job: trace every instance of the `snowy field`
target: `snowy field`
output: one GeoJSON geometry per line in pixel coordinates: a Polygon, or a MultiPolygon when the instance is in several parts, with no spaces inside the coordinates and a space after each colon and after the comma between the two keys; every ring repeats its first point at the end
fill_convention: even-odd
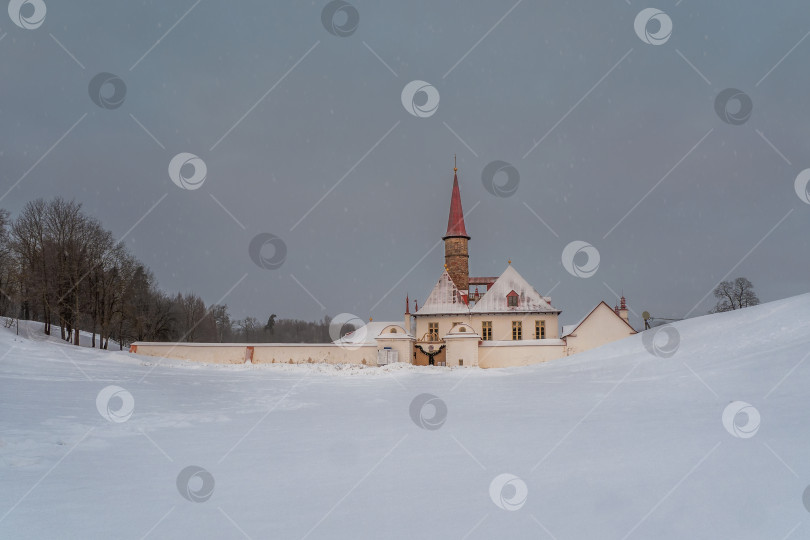
{"type": "Polygon", "coordinates": [[[810,294],[730,313],[697,318],[634,337],[571,358],[529,368],[499,370],[399,367],[365,369],[330,366],[206,366],[69,346],[31,332],[17,338],[11,328],[0,330],[0,538],[334,538],[761,539],[810,538],[810,494],[803,499],[810,473],[810,294]]]}

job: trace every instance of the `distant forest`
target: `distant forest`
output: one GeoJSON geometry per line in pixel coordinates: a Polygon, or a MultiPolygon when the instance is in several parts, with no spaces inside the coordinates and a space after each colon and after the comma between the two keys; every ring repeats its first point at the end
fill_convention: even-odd
{"type": "Polygon", "coordinates": [[[80,204],[57,197],[49,201],[38,199],[28,203],[14,220],[7,211],[0,208],[0,313],[6,317],[44,322],[44,332],[49,335],[58,333],[65,341],[79,344],[79,329],[92,334],[92,347],[107,349],[111,339],[122,347],[136,341],[324,343],[331,341],[329,330],[330,317],[314,322],[279,318],[272,313],[265,322],[253,317],[231,321],[227,305],[213,305],[206,307],[201,297],[193,293],[170,294],[160,289],[152,271],[138,260],[96,219],[84,213],[80,204]]]}

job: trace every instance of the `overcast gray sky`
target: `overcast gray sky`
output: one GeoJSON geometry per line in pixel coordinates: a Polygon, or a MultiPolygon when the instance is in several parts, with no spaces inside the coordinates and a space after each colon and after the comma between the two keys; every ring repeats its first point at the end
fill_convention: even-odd
{"type": "MultiPolygon", "coordinates": [[[[269,315],[310,319],[347,312],[380,320],[401,318],[406,292],[423,302],[443,269],[443,247],[437,244],[446,227],[452,181],[453,154],[457,155],[473,275],[500,275],[510,258],[518,271],[562,310],[561,323],[575,322],[603,298],[612,304],[623,289],[633,310],[663,317],[703,314],[714,304],[710,291],[722,277],[748,276],[763,302],[810,290],[809,207],[797,194],[794,181],[810,164],[810,70],[810,4],[804,0],[777,3],[716,1],[463,1],[353,2],[337,11],[328,32],[321,15],[328,2],[196,1],[44,1],[48,11],[40,25],[41,5],[22,5],[22,18],[0,17],[0,203],[14,214],[30,199],[59,195],[75,199],[121,238],[153,271],[166,291],[195,291],[211,304],[224,297],[234,317],[269,315]],[[197,155],[207,166],[207,176],[199,189],[183,190],[169,178],[169,161],[182,151],[197,155]],[[562,251],[572,240],[590,243],[599,253],[599,268],[588,278],[574,276],[563,267],[562,251]],[[273,233],[287,245],[286,259],[275,269],[260,269],[249,256],[249,242],[260,233],[273,233]],[[518,170],[520,182],[513,196],[494,196],[483,185],[482,170],[497,159],[518,170]],[[404,108],[401,92],[414,79],[432,84],[440,98],[438,107],[418,118],[404,108]],[[122,102],[100,107],[90,98],[90,80],[103,71],[116,75],[127,86],[122,102]],[[741,90],[754,106],[749,119],[734,120],[739,101],[729,102],[730,124],[716,112],[716,97],[729,87],[741,90]],[[633,23],[641,10],[659,8],[659,14],[637,33],[633,23]]],[[[102,86],[103,97],[114,100],[112,84],[102,86]]]]}

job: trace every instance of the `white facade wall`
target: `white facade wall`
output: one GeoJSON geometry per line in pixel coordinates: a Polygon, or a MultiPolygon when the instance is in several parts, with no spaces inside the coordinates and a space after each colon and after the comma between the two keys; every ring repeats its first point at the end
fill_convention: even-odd
{"type": "Polygon", "coordinates": [[[637,333],[632,328],[613,312],[607,304],[601,302],[576,329],[573,333],[566,337],[568,348],[568,354],[574,354],[592,349],[637,333]]]}
{"type": "Polygon", "coordinates": [[[559,339],[558,315],[554,313],[529,313],[513,312],[515,313],[493,314],[456,315],[427,315],[416,317],[416,339],[420,340],[428,331],[428,322],[439,322],[439,337],[442,337],[450,332],[455,323],[465,323],[470,325],[478,335],[482,335],[482,321],[491,321],[493,326],[493,333],[492,340],[497,341],[512,341],[512,321],[521,321],[523,330],[523,340],[533,340],[535,335],[535,321],[545,321],[546,333],[546,339],[559,339]]]}
{"type": "Polygon", "coordinates": [[[478,351],[478,360],[480,368],[497,368],[526,366],[545,362],[562,358],[566,356],[565,340],[555,339],[547,339],[545,340],[531,340],[525,343],[510,341],[497,341],[483,342],[478,351]]]}
{"type": "Polygon", "coordinates": [[[413,363],[414,339],[406,333],[402,327],[394,325],[384,328],[376,339],[377,343],[377,349],[383,349],[388,348],[397,351],[398,363],[413,363]]]}
{"type": "Polygon", "coordinates": [[[446,367],[478,367],[479,364],[478,359],[480,336],[475,331],[473,327],[465,323],[454,326],[448,334],[444,336],[446,346],[445,355],[446,367]]]}

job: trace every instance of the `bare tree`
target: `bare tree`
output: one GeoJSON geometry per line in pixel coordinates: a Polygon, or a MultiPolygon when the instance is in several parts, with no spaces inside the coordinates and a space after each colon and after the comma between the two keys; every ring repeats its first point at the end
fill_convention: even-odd
{"type": "Polygon", "coordinates": [[[53,285],[46,258],[45,218],[47,203],[41,198],[26,204],[20,214],[11,225],[11,246],[18,260],[19,273],[20,277],[19,284],[22,297],[23,309],[21,316],[25,319],[33,319],[35,311],[39,310],[43,321],[45,334],[50,334],[51,329],[53,285]]]}
{"type": "Polygon", "coordinates": [[[13,285],[17,275],[17,266],[14,259],[9,233],[10,213],[4,209],[0,209],[0,313],[9,316],[14,303],[11,294],[13,294],[13,285]]]}
{"type": "Polygon", "coordinates": [[[753,290],[754,286],[746,277],[739,277],[732,281],[723,281],[715,288],[713,292],[718,301],[714,308],[710,311],[713,313],[730,311],[756,305],[761,302],[753,290]]]}
{"type": "Polygon", "coordinates": [[[217,337],[216,322],[200,297],[192,292],[187,294],[178,294],[174,299],[178,335],[176,339],[190,342],[203,341],[215,341],[217,337]]]}
{"type": "Polygon", "coordinates": [[[259,334],[262,330],[263,326],[261,324],[255,317],[249,316],[242,320],[235,321],[235,325],[240,329],[241,337],[243,342],[254,342],[258,341],[259,334]]]}
{"type": "Polygon", "coordinates": [[[214,321],[216,330],[216,341],[222,344],[226,339],[230,341],[232,325],[228,311],[227,305],[213,305],[208,309],[214,321]]]}

